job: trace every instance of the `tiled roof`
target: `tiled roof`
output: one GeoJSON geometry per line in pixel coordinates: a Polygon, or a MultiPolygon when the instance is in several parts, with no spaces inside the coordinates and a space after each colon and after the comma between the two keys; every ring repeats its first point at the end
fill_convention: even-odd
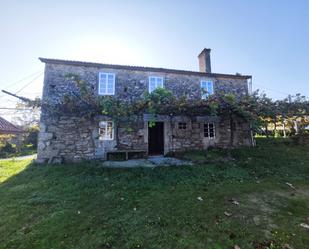
{"type": "Polygon", "coordinates": [[[160,68],[152,67],[132,66],[126,65],[106,64],[89,62],[77,61],[67,60],[53,59],[43,58],[39,58],[42,62],[51,64],[55,64],[70,65],[74,66],[95,67],[101,68],[122,69],[136,71],[156,72],[171,73],[179,74],[192,75],[214,77],[236,78],[239,79],[248,79],[253,77],[249,75],[228,74],[212,73],[207,73],[195,71],[182,70],[174,69],[160,68]]]}
{"type": "Polygon", "coordinates": [[[17,127],[8,121],[1,117],[0,118],[0,134],[14,134],[23,132],[23,130],[17,127]]]}

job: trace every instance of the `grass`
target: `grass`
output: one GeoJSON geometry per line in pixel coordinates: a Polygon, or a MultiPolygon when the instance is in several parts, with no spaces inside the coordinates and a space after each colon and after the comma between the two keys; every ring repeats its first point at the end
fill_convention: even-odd
{"type": "Polygon", "coordinates": [[[16,157],[31,155],[38,153],[37,152],[37,150],[32,148],[23,148],[22,150],[14,152],[6,152],[0,151],[0,160],[2,159],[16,157]]]}
{"type": "Polygon", "coordinates": [[[117,248],[121,249],[132,248],[208,248],[212,249],[233,248],[236,244],[243,248],[283,248],[287,244],[293,248],[308,248],[309,242],[308,230],[301,227],[300,223],[308,223],[309,197],[309,148],[294,145],[287,140],[258,139],[258,147],[232,150],[232,158],[224,158],[225,151],[213,150],[206,154],[202,152],[193,152],[185,153],[184,157],[193,159],[197,162],[195,166],[129,169],[112,169],[102,168],[98,162],[60,165],[31,165],[30,160],[16,161],[0,161],[0,248],[95,248],[106,249],[117,248]],[[292,183],[296,188],[296,192],[285,183],[292,183]],[[240,205],[233,204],[232,200],[236,200],[240,205]]]}

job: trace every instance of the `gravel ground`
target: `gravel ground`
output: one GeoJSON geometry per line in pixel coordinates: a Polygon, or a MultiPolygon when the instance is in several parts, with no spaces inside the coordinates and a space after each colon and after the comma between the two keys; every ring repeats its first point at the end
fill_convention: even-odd
{"type": "Polygon", "coordinates": [[[103,167],[122,168],[146,167],[150,167],[150,168],[154,167],[163,166],[177,166],[188,165],[192,165],[192,162],[180,160],[175,158],[159,156],[151,156],[153,157],[149,157],[146,159],[135,159],[124,161],[106,161],[102,163],[103,167]]]}

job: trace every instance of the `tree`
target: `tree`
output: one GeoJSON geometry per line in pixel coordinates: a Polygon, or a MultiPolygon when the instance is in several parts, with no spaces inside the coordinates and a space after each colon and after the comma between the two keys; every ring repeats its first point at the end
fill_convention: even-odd
{"type": "Polygon", "coordinates": [[[271,99],[266,96],[266,94],[261,94],[258,98],[258,103],[257,103],[259,107],[259,121],[261,124],[261,125],[265,127],[265,133],[268,138],[269,135],[268,126],[270,122],[273,122],[276,128],[276,118],[277,114],[275,106],[275,104],[271,99]]]}
{"type": "Polygon", "coordinates": [[[16,104],[16,109],[18,109],[14,114],[14,115],[12,118],[12,122],[15,124],[24,128],[29,127],[36,125],[38,125],[40,117],[40,107],[33,106],[29,107],[29,104],[28,104],[24,102],[20,102],[16,104]]]}

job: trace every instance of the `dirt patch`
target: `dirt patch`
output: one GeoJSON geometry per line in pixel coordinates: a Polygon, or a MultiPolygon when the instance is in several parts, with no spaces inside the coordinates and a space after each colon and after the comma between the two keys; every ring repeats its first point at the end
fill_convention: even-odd
{"type": "Polygon", "coordinates": [[[297,197],[298,196],[306,198],[309,198],[309,189],[301,188],[297,189],[296,189],[295,193],[297,197]]]}
{"type": "MultiPolygon", "coordinates": [[[[274,238],[273,232],[281,229],[277,223],[278,213],[283,216],[282,211],[287,207],[290,200],[305,199],[309,199],[309,188],[299,187],[296,184],[295,190],[290,188],[286,185],[286,189],[275,190],[271,190],[266,192],[260,192],[252,193],[248,195],[244,196],[240,199],[241,215],[244,216],[247,222],[251,223],[261,228],[267,241],[264,243],[256,243],[254,248],[267,248],[267,244],[269,244],[274,238]]],[[[292,221],[296,218],[289,212],[287,212],[285,219],[292,221]]]]}
{"type": "Polygon", "coordinates": [[[268,197],[264,195],[260,195],[256,194],[258,195],[252,195],[248,196],[248,197],[249,204],[251,204],[256,208],[257,208],[262,212],[266,214],[271,214],[275,211],[274,208],[265,201],[265,197],[266,198],[268,197]]]}
{"type": "Polygon", "coordinates": [[[300,187],[295,186],[295,189],[291,189],[287,187],[287,189],[286,191],[280,190],[282,191],[270,191],[271,195],[276,196],[276,195],[281,197],[290,199],[297,198],[309,198],[309,190],[308,188],[300,187]]]}

